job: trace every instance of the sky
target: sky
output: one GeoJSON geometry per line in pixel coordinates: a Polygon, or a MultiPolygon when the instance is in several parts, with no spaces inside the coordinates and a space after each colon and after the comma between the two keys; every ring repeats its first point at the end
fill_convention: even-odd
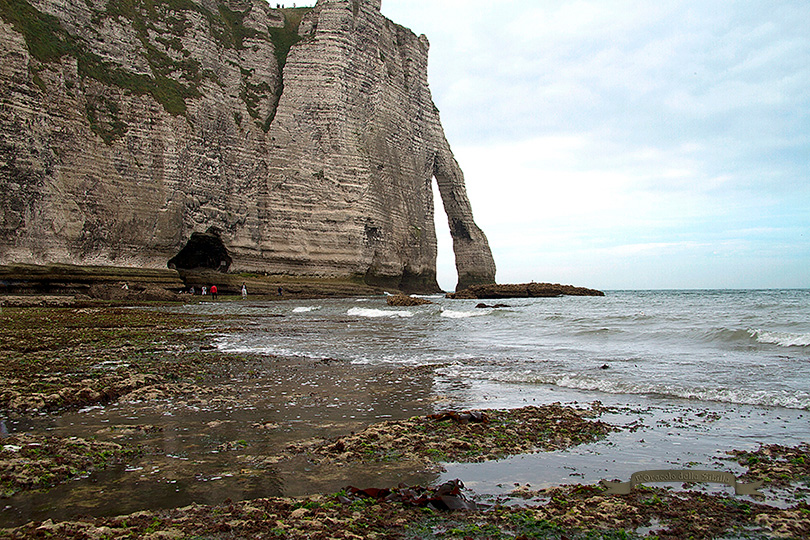
{"type": "MultiPolygon", "coordinates": [[[[382,0],[382,14],[430,40],[429,81],[447,138],[464,174],[476,222],[487,236],[496,262],[498,283],[553,282],[603,289],[810,288],[810,31],[810,2],[798,1],[638,0],[382,0]]],[[[446,217],[437,203],[438,276],[441,287],[452,291],[457,279],[446,217]]]]}

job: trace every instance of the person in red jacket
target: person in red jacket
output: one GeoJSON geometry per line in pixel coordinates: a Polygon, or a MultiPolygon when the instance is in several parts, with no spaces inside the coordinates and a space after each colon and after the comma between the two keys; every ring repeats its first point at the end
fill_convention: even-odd
{"type": "Polygon", "coordinates": [[[212,285],[210,288],[210,292],[214,301],[215,300],[217,299],[217,291],[218,293],[217,287],[216,285],[212,285]]]}

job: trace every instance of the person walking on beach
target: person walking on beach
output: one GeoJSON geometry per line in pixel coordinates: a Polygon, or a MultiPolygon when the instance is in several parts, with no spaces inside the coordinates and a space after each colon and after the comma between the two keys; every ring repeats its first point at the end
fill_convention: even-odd
{"type": "Polygon", "coordinates": [[[213,300],[216,300],[217,298],[217,291],[218,293],[217,287],[216,285],[212,285],[210,288],[210,292],[213,300]]]}
{"type": "Polygon", "coordinates": [[[247,298],[247,291],[245,283],[243,283],[242,286],[241,290],[242,298],[245,299],[247,298]]]}
{"type": "Polygon", "coordinates": [[[207,293],[207,288],[206,286],[202,286],[201,293],[204,297],[207,293]]]}
{"type": "Polygon", "coordinates": [[[282,296],[283,294],[283,292],[282,287],[278,287],[278,296],[282,296]]]}

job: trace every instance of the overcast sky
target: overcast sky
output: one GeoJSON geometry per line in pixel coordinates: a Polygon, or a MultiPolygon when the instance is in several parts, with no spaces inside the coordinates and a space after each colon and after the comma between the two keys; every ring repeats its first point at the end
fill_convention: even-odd
{"type": "MultiPolygon", "coordinates": [[[[810,5],[807,1],[699,1],[383,0],[382,14],[431,40],[429,83],[450,144],[464,172],[476,222],[487,234],[498,269],[497,282],[551,281],[604,289],[680,288],[753,288],[810,287],[810,5]]],[[[439,280],[444,289],[452,289],[457,281],[446,219],[440,209],[439,280]]]]}

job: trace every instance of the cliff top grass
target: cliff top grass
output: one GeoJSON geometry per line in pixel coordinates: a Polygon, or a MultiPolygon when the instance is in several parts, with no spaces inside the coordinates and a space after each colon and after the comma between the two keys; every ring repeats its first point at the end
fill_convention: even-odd
{"type": "MultiPolygon", "coordinates": [[[[268,28],[266,32],[244,26],[244,19],[248,12],[235,11],[220,3],[217,14],[190,0],[124,0],[108,3],[103,11],[93,10],[93,22],[98,25],[105,18],[113,17],[129,21],[142,45],[142,53],[147,60],[153,76],[132,72],[118,65],[106,61],[92,51],[83,39],[68,32],[57,17],[40,11],[26,0],[4,0],[0,5],[0,16],[22,34],[31,55],[39,62],[48,63],[59,61],[64,55],[77,58],[79,76],[96,80],[106,85],[124,89],[139,95],[150,95],[172,115],[186,114],[186,99],[200,97],[199,86],[205,74],[201,73],[199,61],[189,58],[180,41],[189,25],[182,12],[196,12],[207,20],[210,33],[223,48],[242,48],[246,39],[263,39],[273,43],[280,70],[284,66],[290,48],[302,38],[296,33],[301,20],[312,8],[280,9],[285,21],[282,28],[268,28]],[[184,54],[185,59],[175,60],[167,52],[168,48],[184,54]],[[158,35],[153,42],[149,35],[158,35]]],[[[117,108],[112,102],[88,103],[87,114],[91,128],[109,144],[125,134],[126,126],[117,119],[117,108]],[[99,118],[100,111],[114,118],[106,126],[99,118]]],[[[35,72],[33,81],[42,88],[45,84],[35,72]]]]}
{"type": "Polygon", "coordinates": [[[275,49],[275,55],[278,61],[279,71],[283,70],[290,48],[302,39],[298,33],[298,29],[303,18],[313,8],[296,8],[286,9],[279,9],[284,18],[284,27],[271,27],[267,29],[275,49]]]}
{"type": "MultiPolygon", "coordinates": [[[[56,17],[39,11],[25,0],[6,0],[0,4],[0,15],[24,36],[29,51],[36,60],[44,63],[55,62],[67,55],[77,58],[79,76],[91,78],[108,85],[127,89],[137,94],[149,94],[164,107],[167,112],[177,115],[185,113],[185,98],[200,96],[194,84],[186,85],[165,75],[171,68],[185,68],[186,72],[192,72],[196,67],[193,63],[180,66],[162,66],[169,57],[152,46],[145,48],[149,54],[150,64],[156,72],[154,77],[133,73],[103,60],[89,49],[81,39],[67,32],[56,17]]],[[[108,142],[122,133],[122,127],[115,124],[113,133],[108,133],[94,122],[92,109],[89,120],[94,130],[108,142]]],[[[115,6],[131,5],[127,3],[116,4],[111,2],[115,6]]],[[[192,83],[197,76],[188,76],[192,83]]]]}
{"type": "Polygon", "coordinates": [[[42,13],[25,0],[4,0],[0,5],[0,16],[22,34],[31,55],[38,60],[44,62],[56,61],[64,55],[74,53],[76,47],[75,40],[62,27],[58,19],[54,16],[42,13]]]}

